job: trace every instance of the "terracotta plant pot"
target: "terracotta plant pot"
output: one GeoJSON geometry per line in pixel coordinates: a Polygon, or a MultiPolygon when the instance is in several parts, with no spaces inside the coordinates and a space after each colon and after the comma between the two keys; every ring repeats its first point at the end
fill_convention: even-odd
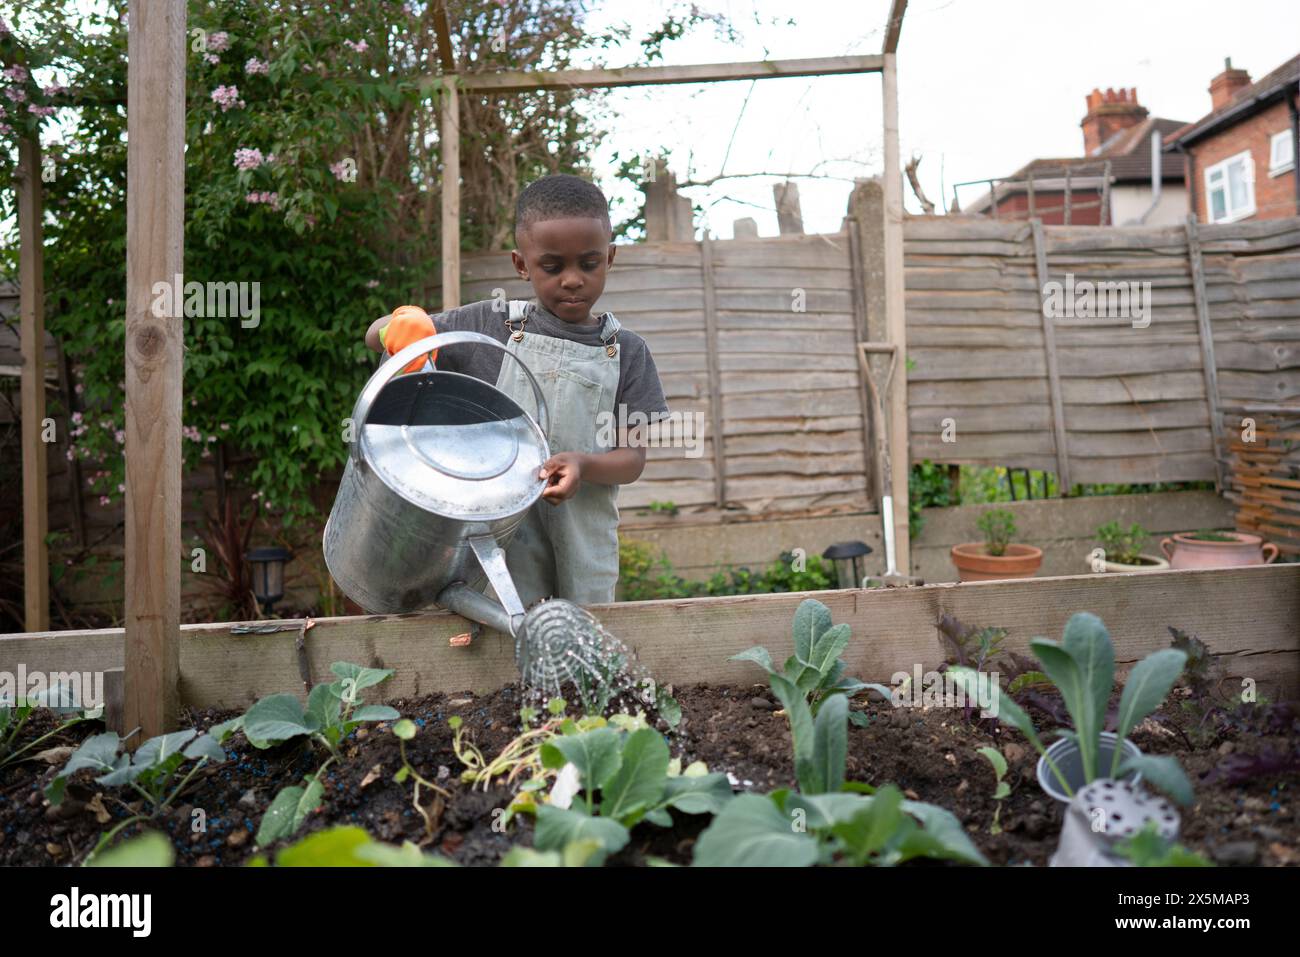
{"type": "Polygon", "coordinates": [[[1140,563],[1129,564],[1103,559],[1101,563],[1104,568],[1096,569],[1091,553],[1087,560],[1089,570],[1107,573],[1138,572],[1151,572],[1169,569],[1170,563],[1166,559],[1146,554],[1140,554],[1139,558],[1145,560],[1140,563]]]}
{"type": "Polygon", "coordinates": [[[984,543],[964,543],[951,547],[951,558],[958,571],[960,581],[982,581],[1033,577],[1041,565],[1043,554],[1039,547],[1021,544],[1008,544],[1004,555],[996,556],[988,554],[987,547],[984,543]]]}
{"type": "Polygon", "coordinates": [[[1162,540],[1161,548],[1170,561],[1170,568],[1177,569],[1235,567],[1271,563],[1279,556],[1278,546],[1263,540],[1260,536],[1235,532],[1222,533],[1232,537],[1233,541],[1225,542],[1196,540],[1191,533],[1180,533],[1162,540]]]}

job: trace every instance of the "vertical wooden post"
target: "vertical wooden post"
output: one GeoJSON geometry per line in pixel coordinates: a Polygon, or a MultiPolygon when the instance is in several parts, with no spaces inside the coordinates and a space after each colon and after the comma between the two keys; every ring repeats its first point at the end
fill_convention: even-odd
{"type": "Polygon", "coordinates": [[[709,400],[714,458],[714,477],[716,506],[720,509],[726,508],[726,492],[725,444],[722,422],[722,388],[720,374],[719,342],[716,309],[716,296],[711,233],[706,227],[702,232],[701,253],[702,284],[706,342],[706,358],[709,386],[709,400]]]}
{"type": "MultiPolygon", "coordinates": [[[[1031,221],[1031,225],[1039,291],[1039,310],[1043,334],[1059,479],[1062,497],[1068,497],[1072,488],[1068,445],[1057,356],[1054,321],[1047,314],[1045,300],[1048,275],[1045,241],[1041,219],[1036,218],[1031,221]]],[[[1008,468],[1008,479],[1014,495],[1014,485],[1008,468]]],[[[1028,472],[1025,480],[1028,487],[1028,472]]]]}
{"type": "Polygon", "coordinates": [[[125,340],[126,428],[124,726],[141,728],[141,740],[174,729],[179,715],[179,659],[183,325],[181,316],[154,314],[155,284],[166,283],[169,290],[183,272],[186,0],[131,0],[129,7],[128,58],[127,301],[125,340]]]}
{"type": "Polygon", "coordinates": [[[442,306],[444,311],[461,305],[460,274],[460,202],[459,103],[455,75],[449,75],[442,78],[444,98],[442,108],[440,143],[443,165],[441,200],[442,306]]]}
{"type": "Polygon", "coordinates": [[[895,345],[895,371],[888,388],[887,408],[897,564],[903,574],[910,574],[909,492],[910,456],[907,410],[907,358],[905,312],[902,175],[899,155],[897,65],[896,53],[885,53],[883,66],[884,210],[884,272],[886,329],[889,341],[895,345]]]}
{"type": "Polygon", "coordinates": [[[1103,171],[1103,181],[1100,201],[1099,220],[1100,225],[1108,225],[1110,216],[1111,160],[1106,160],[1103,171]]]}
{"type": "Polygon", "coordinates": [[[46,415],[44,362],[45,330],[43,307],[43,250],[41,162],[39,141],[24,137],[19,144],[19,168],[17,173],[20,256],[19,271],[22,374],[21,387],[23,506],[24,628],[28,631],[49,631],[49,569],[46,539],[48,528],[47,447],[41,436],[46,415]]]}
{"type": "Polygon", "coordinates": [[[1199,241],[1197,220],[1194,213],[1189,213],[1185,223],[1189,261],[1192,277],[1204,382],[1214,448],[1216,487],[1221,491],[1224,487],[1225,476],[1221,456],[1228,454],[1223,435],[1212,328],[1208,312],[1202,257],[1199,241]]]}

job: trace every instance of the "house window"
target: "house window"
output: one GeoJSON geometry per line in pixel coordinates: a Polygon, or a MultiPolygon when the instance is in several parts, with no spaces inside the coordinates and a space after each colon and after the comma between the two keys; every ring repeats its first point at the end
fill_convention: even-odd
{"type": "Polygon", "coordinates": [[[1253,215],[1256,211],[1254,195],[1254,166],[1251,153],[1247,150],[1210,167],[1205,171],[1207,203],[1210,221],[1215,222],[1231,222],[1253,215]]]}
{"type": "Polygon", "coordinates": [[[1285,130],[1271,136],[1269,176],[1276,176],[1293,169],[1295,165],[1295,145],[1290,130],[1285,130]]]}

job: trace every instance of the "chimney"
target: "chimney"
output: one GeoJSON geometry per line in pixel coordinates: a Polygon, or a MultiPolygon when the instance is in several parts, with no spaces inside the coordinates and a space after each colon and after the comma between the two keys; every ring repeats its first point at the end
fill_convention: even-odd
{"type": "Polygon", "coordinates": [[[1225,58],[1225,67],[1223,71],[1212,79],[1209,89],[1212,101],[1212,110],[1217,111],[1230,103],[1237,92],[1251,85],[1251,79],[1248,71],[1232,68],[1231,58],[1225,58]]]}
{"type": "Polygon", "coordinates": [[[1149,111],[1138,103],[1136,88],[1107,89],[1104,93],[1096,88],[1086,97],[1087,113],[1080,124],[1083,129],[1086,155],[1095,155],[1100,147],[1116,133],[1141,123],[1147,116],[1149,111]]]}

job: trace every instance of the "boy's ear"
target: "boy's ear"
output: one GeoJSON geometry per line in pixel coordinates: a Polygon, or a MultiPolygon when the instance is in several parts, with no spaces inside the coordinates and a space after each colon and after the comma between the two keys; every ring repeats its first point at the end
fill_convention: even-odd
{"type": "Polygon", "coordinates": [[[529,281],[529,276],[526,261],[519,251],[516,249],[511,252],[512,263],[518,275],[522,280],[529,281]]]}
{"type": "Polygon", "coordinates": [[[611,267],[614,263],[617,247],[614,243],[610,243],[608,248],[607,261],[607,268],[611,267]]]}

